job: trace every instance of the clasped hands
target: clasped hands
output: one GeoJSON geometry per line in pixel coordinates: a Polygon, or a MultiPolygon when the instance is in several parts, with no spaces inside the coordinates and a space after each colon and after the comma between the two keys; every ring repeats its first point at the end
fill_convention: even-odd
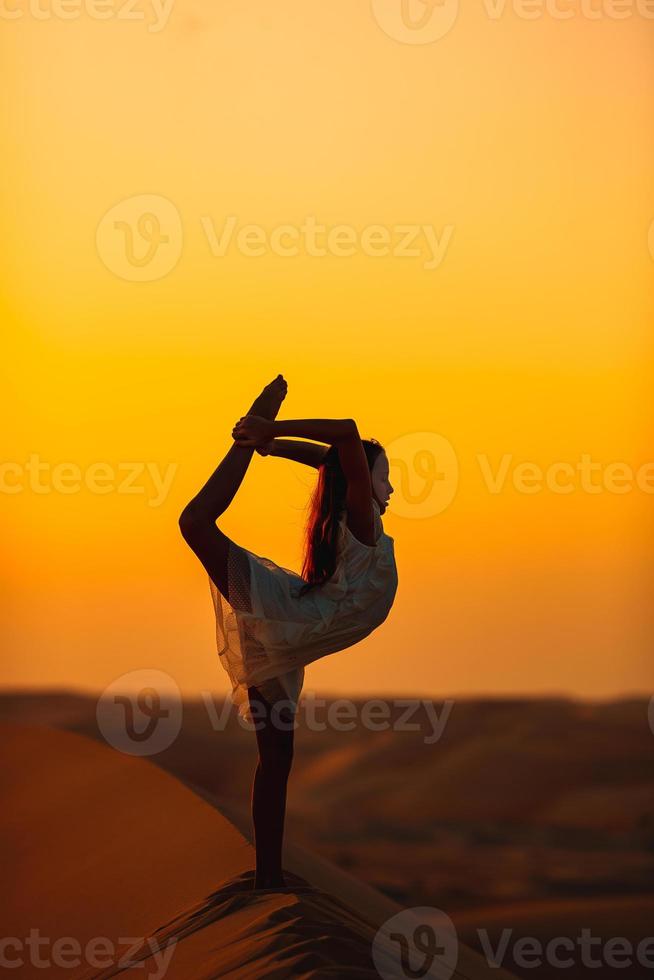
{"type": "Polygon", "coordinates": [[[270,451],[270,445],[274,440],[274,421],[255,415],[247,415],[240,418],[236,423],[232,431],[232,437],[238,446],[257,449],[261,455],[267,455],[270,451]]]}

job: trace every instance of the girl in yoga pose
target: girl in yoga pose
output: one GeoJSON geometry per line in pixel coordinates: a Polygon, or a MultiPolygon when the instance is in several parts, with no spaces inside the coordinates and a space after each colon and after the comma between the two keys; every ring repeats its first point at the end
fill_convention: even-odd
{"type": "Polygon", "coordinates": [[[181,513],[179,524],[183,536],[208,573],[215,613],[219,657],[231,680],[232,696],[243,717],[254,722],[259,755],[252,792],[252,812],[256,853],[255,889],[284,887],[282,847],[287,785],[293,754],[294,718],[304,678],[304,666],[324,656],[345,649],[367,636],[386,619],[395,598],[397,579],[393,539],[384,533],[381,519],[393,490],[389,480],[389,463],[382,446],[374,440],[361,439],[354,419],[275,420],[288,388],[280,374],[262,392],[232,430],[233,444],[211,477],[181,513]],[[315,467],[319,476],[310,502],[302,576],[242,547],[215,525],[236,494],[255,450],[264,456],[279,456],[315,467]]]}

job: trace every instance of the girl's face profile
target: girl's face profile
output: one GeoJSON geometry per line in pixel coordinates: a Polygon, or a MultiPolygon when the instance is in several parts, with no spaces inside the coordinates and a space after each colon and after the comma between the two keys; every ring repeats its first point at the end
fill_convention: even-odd
{"type": "Polygon", "coordinates": [[[390,496],[393,490],[389,477],[389,462],[385,452],[381,452],[378,456],[371,470],[371,477],[373,494],[380,506],[380,511],[383,514],[388,504],[390,496]]]}

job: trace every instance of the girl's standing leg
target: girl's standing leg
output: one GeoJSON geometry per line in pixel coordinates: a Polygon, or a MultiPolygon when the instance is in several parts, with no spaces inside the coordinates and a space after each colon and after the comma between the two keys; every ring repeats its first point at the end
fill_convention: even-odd
{"type": "Polygon", "coordinates": [[[272,705],[255,686],[248,689],[252,716],[255,724],[259,758],[255,773],[252,791],[252,810],[256,855],[255,889],[285,887],[282,864],[282,852],[288,778],[292,767],[294,739],[294,716],[289,706],[281,702],[272,705]]]}

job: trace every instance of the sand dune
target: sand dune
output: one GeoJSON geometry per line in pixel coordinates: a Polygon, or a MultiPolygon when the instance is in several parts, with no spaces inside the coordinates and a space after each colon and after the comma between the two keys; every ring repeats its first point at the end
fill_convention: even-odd
{"type": "MultiPolygon", "coordinates": [[[[23,966],[13,974],[22,977],[65,976],[77,980],[128,974],[184,980],[213,977],[254,978],[377,977],[372,950],[390,976],[399,951],[378,928],[402,909],[380,893],[296,847],[287,850],[290,887],[281,891],[253,892],[250,887],[254,853],[246,834],[211,802],[149,762],[124,755],[86,737],[48,728],[2,725],[2,762],[6,791],[1,820],[6,887],[1,902],[5,936],[14,938],[3,954],[23,966]]],[[[455,965],[437,961],[425,976],[466,978],[507,977],[502,971],[488,969],[481,958],[459,943],[455,965]]]]}
{"type": "MultiPolygon", "coordinates": [[[[654,872],[654,795],[652,787],[654,744],[647,720],[647,701],[638,699],[596,704],[553,699],[494,699],[457,703],[438,744],[425,744],[422,731],[371,731],[360,725],[353,732],[299,728],[289,794],[287,838],[367,883],[401,905],[437,906],[448,912],[464,935],[470,912],[480,924],[509,908],[533,909],[530,934],[538,934],[543,922],[539,902],[559,903],[571,913],[563,932],[573,936],[581,926],[594,924],[592,908],[586,913],[582,902],[601,899],[610,904],[622,896],[637,904],[650,893],[654,872]]],[[[230,718],[223,729],[213,725],[203,700],[183,702],[183,726],[170,747],[150,757],[150,761],[225,808],[247,806],[256,754],[255,739],[230,718]]],[[[0,692],[0,722],[47,725],[89,736],[107,745],[97,725],[95,696],[60,692],[0,692]]],[[[638,942],[644,933],[634,918],[625,925],[617,903],[613,933],[638,942]]],[[[228,811],[247,835],[250,820],[228,811]]],[[[122,717],[116,718],[117,734],[123,729],[122,717]]]]}

